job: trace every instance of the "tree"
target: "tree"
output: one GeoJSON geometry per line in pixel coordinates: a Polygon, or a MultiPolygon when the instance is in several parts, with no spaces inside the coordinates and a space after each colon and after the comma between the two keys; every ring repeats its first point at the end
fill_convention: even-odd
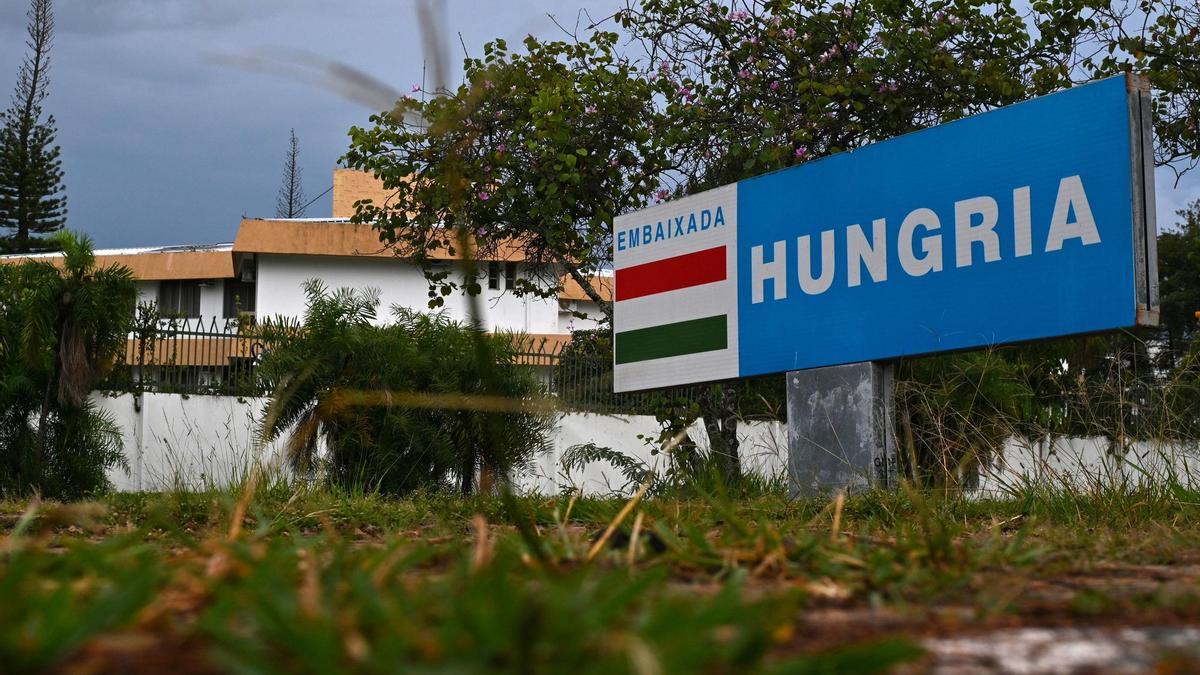
{"type": "Polygon", "coordinates": [[[34,250],[43,246],[38,236],[59,230],[64,226],[67,211],[62,178],[60,148],[55,144],[56,126],[53,114],[42,121],[42,103],[48,94],[49,51],[53,41],[54,21],[50,0],[33,0],[28,15],[27,40],[28,53],[20,68],[11,106],[0,117],[0,225],[12,231],[3,243],[4,247],[19,252],[34,250]]]}
{"type": "Polygon", "coordinates": [[[0,491],[22,493],[35,490],[46,496],[80,497],[106,486],[105,470],[122,462],[120,433],[113,422],[90,402],[87,395],[115,361],[119,350],[125,345],[136,301],[136,285],[130,269],[117,265],[97,269],[90,240],[64,231],[53,234],[47,242],[65,253],[57,262],[44,258],[0,266],[0,379],[0,491]]]}
{"type": "Polygon", "coordinates": [[[1186,208],[1178,211],[1179,222],[1177,227],[1159,234],[1158,253],[1160,276],[1160,328],[1165,349],[1163,355],[1171,366],[1175,365],[1188,351],[1197,334],[1197,320],[1196,313],[1200,311],[1200,200],[1196,200],[1186,208]]]}
{"type": "Polygon", "coordinates": [[[687,193],[850,149],[1127,70],[1145,73],[1155,88],[1156,163],[1186,170],[1200,158],[1197,129],[1200,113],[1200,9],[1195,4],[1166,1],[1137,3],[1088,0],[1042,0],[1022,14],[1012,2],[982,4],[973,0],[859,0],[855,2],[820,0],[736,0],[727,6],[706,0],[650,0],[629,3],[616,17],[641,48],[640,58],[667,106],[669,142],[682,174],[680,192],[687,193]]]}
{"type": "Polygon", "coordinates": [[[393,111],[371,117],[372,129],[351,128],[351,146],[343,161],[349,166],[374,173],[395,196],[388,204],[359,203],[354,221],[374,224],[383,241],[421,265],[431,283],[431,308],[442,305],[442,297],[459,288],[478,293],[478,284],[451,279],[449,273],[430,264],[435,251],[459,248],[454,227],[465,224],[473,237],[475,259],[503,259],[519,248],[532,274],[520,280],[515,292],[555,298],[563,274],[570,276],[607,315],[612,310],[592,283],[592,276],[611,261],[611,219],[645,204],[657,188],[661,174],[671,168],[658,134],[667,122],[654,104],[651,84],[639,74],[636,65],[616,54],[617,34],[598,31],[580,42],[524,40],[525,54],[511,53],[503,39],[485,45],[482,59],[467,59],[464,85],[421,102],[405,98],[393,111]]]}
{"type": "Polygon", "coordinates": [[[293,128],[290,132],[289,148],[285,160],[282,184],[277,197],[277,203],[276,216],[283,218],[298,218],[303,217],[306,206],[305,196],[302,185],[302,170],[298,162],[298,141],[293,128]]]}

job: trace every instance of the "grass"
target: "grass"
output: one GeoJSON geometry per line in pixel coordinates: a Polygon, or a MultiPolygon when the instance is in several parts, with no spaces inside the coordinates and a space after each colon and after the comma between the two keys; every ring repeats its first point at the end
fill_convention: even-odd
{"type": "Polygon", "coordinates": [[[239,492],[114,494],[87,504],[0,503],[0,661],[7,672],[373,672],[738,672],[795,673],[874,672],[919,656],[919,638],[975,627],[1055,623],[1166,623],[1199,620],[1200,494],[1173,485],[1131,491],[1026,489],[1002,501],[910,490],[817,501],[793,501],[775,492],[747,498],[661,496],[634,504],[614,499],[461,497],[427,492],[402,500],[274,485],[263,487],[245,506],[241,528],[232,528],[239,492]],[[830,612],[857,619],[830,623],[830,612]]]}

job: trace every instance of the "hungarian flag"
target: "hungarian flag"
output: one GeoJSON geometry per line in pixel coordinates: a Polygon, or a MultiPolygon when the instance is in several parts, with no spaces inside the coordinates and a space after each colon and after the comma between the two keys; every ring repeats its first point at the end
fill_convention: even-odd
{"type": "Polygon", "coordinates": [[[618,218],[614,224],[614,265],[615,269],[614,342],[615,391],[627,391],[652,388],[679,381],[680,370],[689,373],[692,381],[724,379],[737,376],[736,186],[727,186],[618,218]]]}

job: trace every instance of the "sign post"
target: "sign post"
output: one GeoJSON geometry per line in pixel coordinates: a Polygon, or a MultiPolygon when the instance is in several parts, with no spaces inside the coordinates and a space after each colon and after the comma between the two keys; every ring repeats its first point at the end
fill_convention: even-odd
{"type": "Polygon", "coordinates": [[[895,470],[889,369],[878,365],[894,359],[1156,324],[1158,304],[1150,102],[1147,84],[1135,76],[1119,76],[963,119],[628,214],[614,221],[615,310],[614,315],[615,390],[619,392],[788,372],[789,441],[794,489],[805,493],[849,485],[891,485],[895,470]],[[861,479],[851,482],[818,468],[821,449],[861,479]],[[859,392],[839,402],[832,391],[859,392]],[[861,364],[827,372],[811,370],[861,364]]]}

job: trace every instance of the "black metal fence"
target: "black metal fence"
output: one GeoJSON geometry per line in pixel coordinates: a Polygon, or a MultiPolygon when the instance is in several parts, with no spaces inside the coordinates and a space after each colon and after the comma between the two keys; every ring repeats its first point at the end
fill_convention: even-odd
{"type": "MultiPolygon", "coordinates": [[[[261,396],[269,393],[255,371],[269,347],[255,331],[253,325],[230,320],[191,318],[187,319],[164,319],[131,335],[102,388],[113,392],[156,392],[206,395],[261,396]]],[[[559,337],[525,337],[516,345],[515,362],[531,369],[548,394],[556,398],[564,410],[650,415],[667,400],[683,406],[698,399],[699,389],[690,387],[614,395],[611,356],[605,354],[587,355],[563,353],[570,341],[559,337]]]]}
{"type": "Polygon", "coordinates": [[[262,388],[255,375],[255,366],[265,350],[263,343],[250,331],[235,320],[195,318],[165,319],[131,333],[112,371],[102,386],[106,390],[137,392],[146,391],[191,394],[253,396],[262,394],[262,388]]]}
{"type": "Polygon", "coordinates": [[[569,352],[570,342],[529,339],[518,346],[518,362],[532,366],[548,394],[556,398],[564,409],[577,411],[630,414],[653,414],[665,405],[687,406],[699,400],[702,387],[683,387],[618,394],[613,391],[614,380],[611,352],[591,353],[569,352]]]}

